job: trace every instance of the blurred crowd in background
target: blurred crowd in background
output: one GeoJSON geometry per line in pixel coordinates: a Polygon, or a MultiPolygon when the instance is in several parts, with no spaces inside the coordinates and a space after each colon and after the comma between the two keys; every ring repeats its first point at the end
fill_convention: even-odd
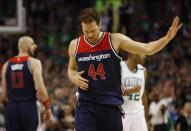
{"type": "MultiPolygon", "coordinates": [[[[159,38],[165,35],[174,17],[179,16],[183,25],[180,31],[167,47],[155,55],[146,57],[144,66],[147,68],[148,73],[148,77],[146,86],[146,90],[148,98],[148,124],[150,131],[155,126],[161,125],[161,130],[163,126],[168,126],[169,131],[175,130],[175,127],[178,128],[181,121],[181,114],[189,114],[186,119],[190,129],[184,131],[191,131],[191,67],[190,69],[191,62],[190,60],[191,56],[191,0],[162,0],[158,1],[146,0],[107,0],[103,1],[99,0],[95,1],[91,0],[78,1],[60,0],[48,0],[44,1],[34,0],[23,1],[27,12],[27,32],[23,34],[32,36],[38,45],[38,49],[35,56],[41,60],[43,65],[43,72],[45,83],[52,101],[53,120],[47,124],[47,131],[72,131],[74,126],[74,115],[76,100],[76,87],[68,79],[67,75],[68,57],[68,47],[70,40],[76,38],[81,32],[77,17],[81,9],[86,7],[93,6],[100,12],[101,18],[102,31],[119,32],[123,33],[135,40],[143,42],[148,42],[159,38]]],[[[0,71],[4,62],[9,58],[17,54],[17,40],[22,34],[0,34],[0,71]]],[[[4,115],[4,108],[2,102],[0,105],[0,127],[4,127],[5,122],[4,115]]],[[[0,25],[4,24],[5,20],[0,10],[0,25]]],[[[15,11],[15,8],[6,8],[8,14],[15,11]]],[[[0,101],[2,101],[0,95],[0,101]]],[[[0,5],[2,5],[2,0],[0,5]]]]}

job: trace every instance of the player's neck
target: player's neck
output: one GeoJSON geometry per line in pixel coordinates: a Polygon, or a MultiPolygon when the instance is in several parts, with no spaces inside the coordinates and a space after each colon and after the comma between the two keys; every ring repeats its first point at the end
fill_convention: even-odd
{"type": "Polygon", "coordinates": [[[91,45],[95,45],[99,40],[102,36],[103,34],[103,32],[99,31],[97,39],[94,41],[88,41],[91,45]]]}
{"type": "Polygon", "coordinates": [[[25,56],[29,56],[28,52],[18,52],[20,53],[16,56],[20,57],[25,56]]]}
{"type": "Polygon", "coordinates": [[[128,60],[127,63],[128,67],[132,72],[136,72],[137,70],[137,64],[130,60],[128,60]]]}

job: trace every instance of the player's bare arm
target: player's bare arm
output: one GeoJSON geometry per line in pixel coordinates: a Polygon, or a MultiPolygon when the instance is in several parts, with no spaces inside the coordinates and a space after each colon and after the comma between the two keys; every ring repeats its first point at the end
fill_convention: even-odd
{"type": "Polygon", "coordinates": [[[81,75],[85,72],[83,71],[77,72],[77,66],[76,61],[74,56],[76,47],[77,45],[77,39],[73,40],[72,40],[69,46],[69,50],[68,51],[70,59],[69,61],[68,72],[68,76],[71,81],[75,84],[79,86],[82,90],[87,90],[88,88],[88,80],[84,79],[81,75]]]}
{"type": "MultiPolygon", "coordinates": [[[[145,90],[142,97],[143,105],[144,105],[145,117],[145,118],[148,123],[149,118],[148,111],[148,101],[146,89],[145,90]]],[[[145,82],[147,79],[147,71],[145,67],[144,70],[145,82]]]]}
{"type": "Polygon", "coordinates": [[[130,88],[125,88],[124,91],[124,95],[128,95],[134,93],[140,92],[141,88],[141,86],[139,85],[135,85],[134,87],[130,88]]]}
{"type": "Polygon", "coordinates": [[[42,75],[42,65],[40,61],[40,60],[33,58],[31,58],[31,65],[33,76],[34,81],[35,83],[35,87],[37,91],[39,94],[40,98],[40,102],[44,105],[45,109],[43,113],[43,117],[42,115],[44,121],[46,121],[50,120],[51,117],[50,102],[49,98],[48,93],[45,86],[42,75]]]}
{"type": "Polygon", "coordinates": [[[1,74],[2,76],[2,93],[3,101],[6,101],[7,99],[7,93],[6,80],[6,75],[7,65],[7,61],[3,66],[1,74]]]}
{"type": "Polygon", "coordinates": [[[43,81],[42,74],[42,65],[40,61],[41,60],[38,60],[34,58],[32,58],[31,61],[31,65],[32,69],[33,77],[35,83],[35,87],[39,94],[41,98],[41,101],[45,101],[49,99],[48,96],[48,94],[45,86],[43,81]]]}
{"type": "Polygon", "coordinates": [[[151,55],[158,52],[159,51],[165,47],[175,36],[177,32],[180,28],[183,25],[179,23],[179,17],[175,17],[166,35],[158,40],[147,43],[143,43],[135,41],[124,35],[119,33],[112,34],[112,39],[111,39],[114,46],[115,50],[123,50],[133,54],[138,54],[151,55]]]}
{"type": "Polygon", "coordinates": [[[145,90],[142,97],[143,105],[144,105],[145,117],[146,121],[150,120],[149,119],[148,108],[148,100],[146,91],[145,90]]]}

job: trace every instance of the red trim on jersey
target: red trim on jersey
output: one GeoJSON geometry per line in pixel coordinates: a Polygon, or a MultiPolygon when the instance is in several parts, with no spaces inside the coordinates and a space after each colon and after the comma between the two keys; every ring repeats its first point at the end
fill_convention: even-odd
{"type": "Polygon", "coordinates": [[[23,56],[19,57],[14,57],[9,59],[10,62],[18,63],[22,62],[27,61],[30,56],[23,56]]]}
{"type": "Polygon", "coordinates": [[[95,47],[95,46],[99,45],[100,42],[104,37],[106,33],[104,31],[101,37],[97,42],[97,43],[93,45],[90,43],[88,41],[85,36],[85,35],[82,36],[87,44],[91,46],[91,47],[95,47]]]}
{"type": "Polygon", "coordinates": [[[77,54],[80,53],[87,53],[100,51],[107,50],[111,50],[111,49],[109,41],[109,34],[108,32],[104,32],[102,36],[95,45],[92,45],[86,40],[84,35],[80,36],[78,47],[76,54],[77,52],[77,54]]]}

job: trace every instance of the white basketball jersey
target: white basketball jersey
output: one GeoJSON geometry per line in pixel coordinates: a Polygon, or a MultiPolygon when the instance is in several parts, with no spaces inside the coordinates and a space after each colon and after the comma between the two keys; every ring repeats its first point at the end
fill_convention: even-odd
{"type": "Polygon", "coordinates": [[[144,69],[142,65],[139,64],[138,63],[136,72],[132,72],[128,67],[127,63],[124,61],[123,61],[119,64],[121,64],[121,70],[122,82],[122,86],[124,89],[127,88],[131,88],[136,85],[141,85],[141,89],[140,92],[130,94],[127,96],[123,96],[124,100],[122,107],[124,109],[125,113],[136,113],[140,111],[144,111],[144,108],[142,102],[142,98],[141,100],[144,90],[145,86],[145,82],[144,69]]]}

